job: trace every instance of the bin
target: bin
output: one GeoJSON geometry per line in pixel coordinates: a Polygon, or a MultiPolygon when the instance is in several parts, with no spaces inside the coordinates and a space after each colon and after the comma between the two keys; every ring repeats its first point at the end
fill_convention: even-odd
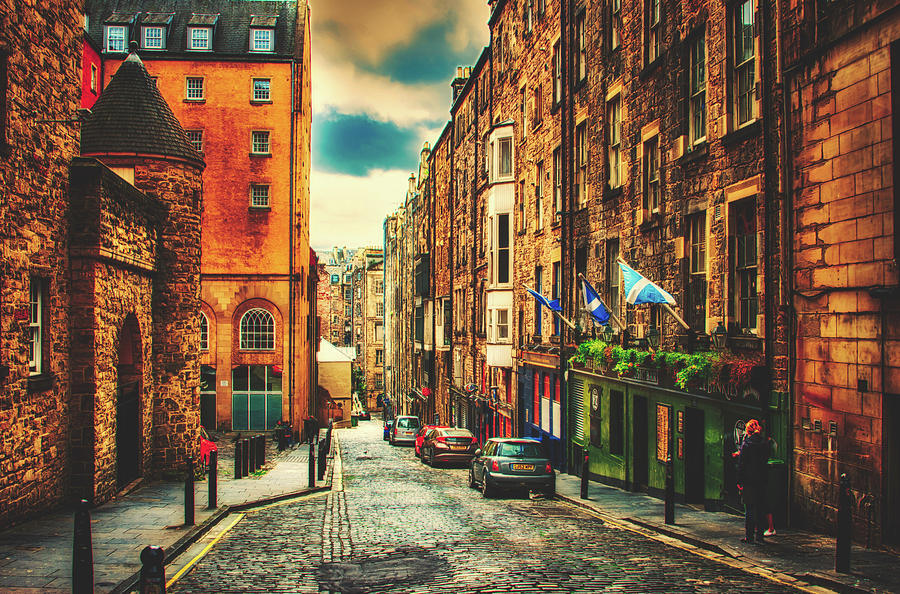
{"type": "Polygon", "coordinates": [[[784,460],[776,459],[769,459],[767,463],[767,475],[766,498],[767,511],[773,514],[773,519],[776,527],[782,527],[786,525],[787,511],[787,466],[784,460]]]}
{"type": "Polygon", "coordinates": [[[351,427],[357,427],[358,425],[358,415],[353,414],[355,415],[351,415],[351,427]]]}

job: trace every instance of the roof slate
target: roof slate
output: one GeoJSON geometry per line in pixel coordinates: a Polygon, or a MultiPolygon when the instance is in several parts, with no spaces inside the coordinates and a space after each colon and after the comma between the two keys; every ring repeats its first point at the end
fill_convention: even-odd
{"type": "MultiPolygon", "coordinates": [[[[275,26],[275,50],[262,55],[289,58],[293,55],[295,47],[302,48],[302,39],[298,37],[298,18],[306,18],[306,0],[85,0],[85,10],[90,16],[88,34],[98,40],[104,40],[104,23],[110,23],[111,15],[119,15],[115,18],[131,17],[137,12],[137,17],[129,32],[129,40],[140,40],[140,27],[146,17],[158,13],[175,13],[167,32],[166,51],[153,54],[190,55],[198,59],[214,59],[224,56],[232,57],[239,56],[257,60],[261,59],[260,52],[250,53],[249,48],[251,22],[267,22],[273,25],[252,25],[257,26],[275,26]],[[213,25],[213,52],[193,52],[186,50],[187,38],[187,26],[213,25]],[[302,15],[298,15],[298,5],[302,6],[302,15]]],[[[126,19],[118,22],[130,22],[126,19]]]]}
{"type": "Polygon", "coordinates": [[[136,54],[130,54],[113,76],[92,109],[91,117],[81,126],[81,150],[83,155],[90,155],[114,153],[133,153],[177,157],[203,164],[203,159],[190,142],[183,128],[171,110],[144,66],[136,54]]]}

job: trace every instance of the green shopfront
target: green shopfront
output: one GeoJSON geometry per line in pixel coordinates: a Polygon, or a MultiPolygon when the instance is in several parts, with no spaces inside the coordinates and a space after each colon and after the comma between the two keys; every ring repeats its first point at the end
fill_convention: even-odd
{"type": "Polygon", "coordinates": [[[749,387],[729,397],[717,392],[682,390],[659,379],[664,371],[649,368],[625,378],[593,367],[589,361],[586,366],[573,363],[568,372],[570,448],[573,461],[581,459],[585,447],[589,451],[589,479],[634,491],[642,491],[657,497],[664,497],[666,462],[670,455],[673,463],[676,499],[681,502],[703,505],[705,509],[742,509],[736,486],[736,466],[732,454],[737,450],[744,423],[752,417],[766,422],[774,442],[774,449],[769,467],[769,488],[773,490],[773,499],[779,502],[776,516],[783,521],[787,497],[787,478],[784,461],[786,444],[787,397],[777,392],[764,399],[758,391],[749,387]]]}

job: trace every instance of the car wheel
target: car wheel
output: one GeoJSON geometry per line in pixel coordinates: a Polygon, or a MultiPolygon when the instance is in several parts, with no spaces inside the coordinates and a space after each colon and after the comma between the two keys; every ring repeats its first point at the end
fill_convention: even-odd
{"type": "Polygon", "coordinates": [[[437,464],[435,457],[434,451],[432,448],[429,452],[429,465],[436,468],[437,464]]]}
{"type": "Polygon", "coordinates": [[[467,483],[469,488],[473,488],[471,489],[477,488],[477,484],[475,480],[473,467],[472,469],[471,466],[468,473],[468,479],[467,483]]]}
{"type": "Polygon", "coordinates": [[[481,485],[481,491],[484,498],[489,498],[493,497],[495,489],[489,484],[487,473],[485,473],[482,478],[481,485]]]}
{"type": "Polygon", "coordinates": [[[555,488],[555,484],[552,484],[544,490],[544,494],[547,498],[551,498],[555,497],[556,490],[555,488]]]}

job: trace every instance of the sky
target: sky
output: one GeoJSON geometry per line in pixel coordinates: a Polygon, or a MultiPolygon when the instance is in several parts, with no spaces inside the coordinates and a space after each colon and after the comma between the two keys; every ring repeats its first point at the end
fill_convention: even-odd
{"type": "Polygon", "coordinates": [[[451,83],[458,66],[472,66],[487,43],[489,8],[486,0],[312,0],[311,4],[312,98],[311,246],[321,253],[335,246],[355,247],[382,244],[383,219],[403,202],[410,174],[416,171],[423,142],[434,143],[449,118],[451,83]]]}

